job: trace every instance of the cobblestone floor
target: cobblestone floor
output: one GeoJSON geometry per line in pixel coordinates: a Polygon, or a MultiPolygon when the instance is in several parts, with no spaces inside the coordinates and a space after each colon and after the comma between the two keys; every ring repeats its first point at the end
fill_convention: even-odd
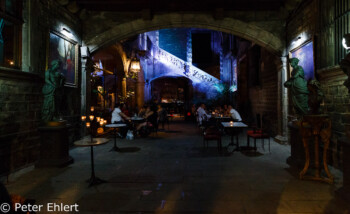
{"type": "MultiPolygon", "coordinates": [[[[290,154],[290,147],[278,144],[271,139],[271,154],[266,144],[264,151],[259,143],[258,152],[236,152],[232,154],[218,155],[215,142],[211,142],[208,149],[203,150],[203,143],[198,128],[193,124],[174,122],[170,127],[170,131],[161,132],[146,139],[136,139],[132,141],[118,139],[118,145],[123,152],[109,152],[113,142],[95,148],[95,165],[96,175],[109,182],[89,188],[85,180],[90,177],[90,148],[74,148],[70,150],[70,154],[74,159],[75,163],[64,168],[54,169],[36,169],[25,174],[6,185],[10,193],[23,195],[28,198],[36,199],[37,204],[43,204],[46,211],[46,203],[53,202],[67,204],[78,204],[79,213],[343,213],[349,213],[348,203],[335,196],[335,190],[341,186],[341,173],[335,169],[331,169],[336,178],[336,185],[331,185],[318,182],[298,180],[298,170],[286,164],[286,160],[290,154]]],[[[240,142],[245,145],[246,138],[243,132],[240,136],[240,142]]],[[[224,136],[223,147],[229,143],[230,137],[224,136]]]]}

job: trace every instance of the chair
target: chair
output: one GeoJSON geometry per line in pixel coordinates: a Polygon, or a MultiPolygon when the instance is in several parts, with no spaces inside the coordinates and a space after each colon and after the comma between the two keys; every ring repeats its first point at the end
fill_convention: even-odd
{"type": "Polygon", "coordinates": [[[257,126],[252,128],[254,129],[252,130],[248,130],[247,133],[247,145],[249,148],[250,144],[250,138],[253,138],[254,140],[254,146],[255,152],[257,149],[256,144],[256,140],[259,139],[263,140],[262,141],[262,146],[264,150],[264,140],[267,139],[268,139],[269,147],[269,154],[270,152],[270,136],[265,132],[264,131],[261,124],[260,114],[257,114],[257,126]]]}
{"type": "Polygon", "coordinates": [[[209,141],[214,140],[212,141],[217,141],[217,144],[219,153],[221,153],[222,149],[221,136],[220,130],[216,127],[214,126],[210,126],[206,128],[203,133],[203,146],[207,148],[208,148],[208,145],[209,141]]]}

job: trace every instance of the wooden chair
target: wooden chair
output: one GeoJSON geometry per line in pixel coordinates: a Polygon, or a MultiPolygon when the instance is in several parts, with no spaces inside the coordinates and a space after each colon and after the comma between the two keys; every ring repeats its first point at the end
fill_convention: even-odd
{"type": "Polygon", "coordinates": [[[250,138],[253,138],[254,140],[254,146],[255,152],[257,149],[256,144],[256,140],[259,139],[263,140],[262,141],[262,146],[264,150],[264,140],[267,139],[268,139],[269,147],[269,154],[270,152],[270,137],[263,129],[261,123],[261,119],[260,114],[257,114],[257,126],[252,128],[254,129],[252,130],[248,130],[247,133],[247,145],[249,148],[250,144],[250,138]]]}
{"type": "Polygon", "coordinates": [[[213,126],[210,126],[206,128],[203,133],[203,146],[206,148],[208,148],[209,141],[217,141],[218,151],[220,154],[222,150],[221,135],[221,133],[219,129],[217,127],[213,126]]]}

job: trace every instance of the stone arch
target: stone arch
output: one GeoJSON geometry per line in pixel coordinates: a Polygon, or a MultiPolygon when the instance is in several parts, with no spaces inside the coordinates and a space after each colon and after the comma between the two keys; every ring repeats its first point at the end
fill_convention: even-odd
{"type": "Polygon", "coordinates": [[[265,48],[275,54],[281,55],[284,47],[282,39],[275,35],[273,33],[261,28],[256,25],[232,18],[225,18],[221,20],[216,19],[215,20],[211,14],[190,14],[171,13],[167,14],[155,15],[152,20],[139,19],[117,25],[106,31],[96,35],[92,38],[84,41],[85,45],[93,52],[104,46],[110,45],[114,42],[145,32],[167,28],[186,27],[190,27],[201,28],[219,31],[232,34],[251,41],[265,48]]]}

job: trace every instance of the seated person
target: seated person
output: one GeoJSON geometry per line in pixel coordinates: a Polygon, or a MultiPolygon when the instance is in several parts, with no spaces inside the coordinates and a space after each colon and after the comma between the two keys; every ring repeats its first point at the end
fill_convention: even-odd
{"type": "Polygon", "coordinates": [[[230,116],[230,113],[228,109],[228,106],[225,104],[223,108],[223,112],[224,116],[230,116]]]}
{"type": "Polygon", "coordinates": [[[165,108],[164,109],[162,105],[159,105],[158,108],[158,120],[162,125],[162,129],[164,129],[164,125],[166,121],[167,123],[168,118],[167,117],[167,112],[165,108]]]}
{"type": "Polygon", "coordinates": [[[211,115],[207,114],[205,110],[206,107],[205,104],[202,103],[198,109],[197,108],[198,121],[201,126],[202,124],[203,118],[205,121],[205,118],[208,119],[212,116],[211,115]]]}
{"type": "MultiPolygon", "coordinates": [[[[127,121],[130,120],[130,117],[129,117],[122,112],[120,108],[120,104],[118,103],[115,104],[115,109],[113,110],[112,115],[111,123],[118,124],[127,124],[127,121]]],[[[122,127],[120,130],[121,137],[125,137],[128,130],[128,128],[126,127],[122,127]]]]}
{"type": "Polygon", "coordinates": [[[144,117],[147,109],[147,107],[145,104],[144,107],[143,105],[138,113],[139,118],[140,117],[144,117]]]}
{"type": "Polygon", "coordinates": [[[121,107],[121,109],[122,113],[128,117],[130,116],[130,113],[126,103],[123,103],[121,107]]]}
{"type": "Polygon", "coordinates": [[[152,105],[154,106],[148,106],[145,114],[144,117],[146,120],[146,122],[144,122],[138,125],[137,127],[137,131],[139,131],[142,127],[149,126],[156,126],[157,124],[158,115],[157,114],[157,110],[156,106],[152,105]]]}
{"type": "Polygon", "coordinates": [[[232,117],[234,121],[242,121],[242,119],[239,113],[230,105],[229,104],[228,109],[230,113],[231,118],[232,117]]]}

